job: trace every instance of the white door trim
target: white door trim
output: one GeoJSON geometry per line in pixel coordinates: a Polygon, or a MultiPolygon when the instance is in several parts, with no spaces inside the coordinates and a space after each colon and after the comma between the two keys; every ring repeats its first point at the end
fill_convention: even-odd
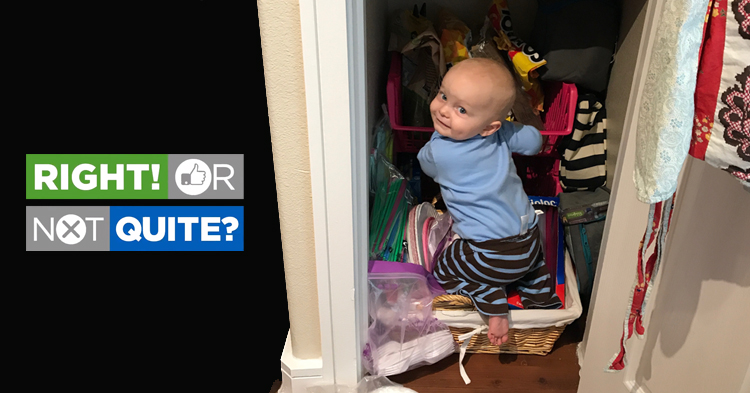
{"type": "Polygon", "coordinates": [[[366,286],[368,213],[366,131],[364,80],[364,9],[362,0],[344,2],[333,0],[300,0],[300,16],[305,82],[310,160],[310,167],[321,339],[321,354],[322,366],[316,384],[331,384],[355,386],[363,375],[361,355],[367,320],[366,286]]]}
{"type": "Polygon", "coordinates": [[[300,0],[300,24],[306,104],[308,140],[310,167],[313,223],[318,294],[319,324],[321,339],[321,355],[318,370],[309,370],[307,374],[295,379],[291,371],[301,366],[290,360],[286,346],[282,362],[282,371],[290,374],[289,383],[291,392],[303,392],[307,387],[311,379],[315,379],[314,384],[333,384],[335,380],[333,356],[333,342],[329,267],[327,203],[326,198],[322,103],[319,57],[316,0],[300,0]]]}
{"type": "Polygon", "coordinates": [[[349,63],[349,89],[351,122],[349,131],[351,135],[352,197],[353,209],[353,255],[354,273],[355,331],[356,381],[360,380],[366,371],[362,363],[362,351],[367,340],[368,314],[368,290],[367,271],[369,255],[369,154],[367,143],[367,136],[371,131],[367,126],[372,123],[367,117],[367,105],[366,98],[370,96],[367,92],[367,53],[365,40],[367,23],[365,16],[364,0],[348,0],[347,5],[347,30],[349,63]]]}

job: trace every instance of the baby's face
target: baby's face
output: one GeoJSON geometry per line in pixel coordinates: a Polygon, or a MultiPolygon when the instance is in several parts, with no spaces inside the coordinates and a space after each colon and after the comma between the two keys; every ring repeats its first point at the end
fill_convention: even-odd
{"type": "Polygon", "coordinates": [[[487,77],[477,73],[476,67],[456,67],[449,71],[443,80],[440,90],[430,106],[430,110],[435,130],[442,135],[457,140],[469,139],[486,131],[491,124],[499,118],[497,97],[492,95],[497,93],[496,89],[497,83],[488,83],[487,77]]]}

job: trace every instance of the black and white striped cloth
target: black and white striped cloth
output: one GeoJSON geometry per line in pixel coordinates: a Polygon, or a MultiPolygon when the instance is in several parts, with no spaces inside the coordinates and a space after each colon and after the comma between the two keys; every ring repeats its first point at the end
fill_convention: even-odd
{"type": "Polygon", "coordinates": [[[606,185],[606,159],[607,155],[606,138],[606,111],[602,103],[592,93],[579,95],[573,132],[564,137],[560,144],[560,178],[561,186],[564,192],[594,190],[598,187],[606,185]]]}

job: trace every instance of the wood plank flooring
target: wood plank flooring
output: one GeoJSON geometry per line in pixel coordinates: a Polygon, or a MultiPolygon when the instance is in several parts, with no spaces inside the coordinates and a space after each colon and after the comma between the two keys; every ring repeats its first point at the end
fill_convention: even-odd
{"type": "MultiPolygon", "coordinates": [[[[583,316],[566,328],[549,354],[545,356],[531,355],[507,355],[467,354],[464,360],[465,369],[472,382],[468,385],[464,384],[459,372],[458,354],[454,354],[433,365],[420,367],[402,374],[388,377],[391,381],[401,384],[420,393],[456,393],[460,392],[481,393],[511,392],[518,393],[577,393],[579,378],[579,367],[576,351],[578,343],[582,340],[585,320],[583,316]]],[[[281,384],[276,382],[271,388],[271,393],[277,392],[281,384]]]]}
{"type": "Polygon", "coordinates": [[[465,369],[472,383],[465,385],[459,373],[458,354],[453,355],[433,365],[418,368],[399,375],[388,377],[393,381],[399,383],[420,393],[446,393],[463,392],[480,393],[487,392],[560,393],[576,393],[579,379],[579,367],[576,351],[578,343],[582,340],[583,328],[580,319],[567,327],[549,354],[544,356],[532,355],[509,355],[467,354],[464,360],[465,369]]]}

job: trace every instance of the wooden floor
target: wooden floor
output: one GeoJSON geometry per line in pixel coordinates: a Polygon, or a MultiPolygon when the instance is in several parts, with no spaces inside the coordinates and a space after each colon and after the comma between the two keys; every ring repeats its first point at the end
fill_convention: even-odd
{"type": "Polygon", "coordinates": [[[583,336],[583,327],[580,319],[567,327],[549,354],[544,356],[532,355],[508,355],[466,354],[464,361],[464,366],[471,381],[470,385],[465,384],[459,373],[458,354],[453,355],[431,366],[421,367],[399,375],[388,377],[391,381],[399,383],[420,393],[488,392],[559,393],[576,393],[579,379],[579,368],[576,349],[583,336]]]}
{"type": "MultiPolygon", "coordinates": [[[[424,366],[402,374],[387,377],[392,381],[403,385],[420,393],[452,393],[461,392],[482,393],[486,392],[555,393],[576,393],[579,379],[579,367],[576,353],[577,345],[582,340],[585,320],[580,318],[565,329],[550,353],[544,356],[532,355],[504,355],[467,354],[464,360],[465,369],[472,383],[465,385],[459,373],[458,354],[454,354],[431,366],[424,366]]],[[[280,385],[273,385],[271,393],[276,392],[280,385]]]]}

